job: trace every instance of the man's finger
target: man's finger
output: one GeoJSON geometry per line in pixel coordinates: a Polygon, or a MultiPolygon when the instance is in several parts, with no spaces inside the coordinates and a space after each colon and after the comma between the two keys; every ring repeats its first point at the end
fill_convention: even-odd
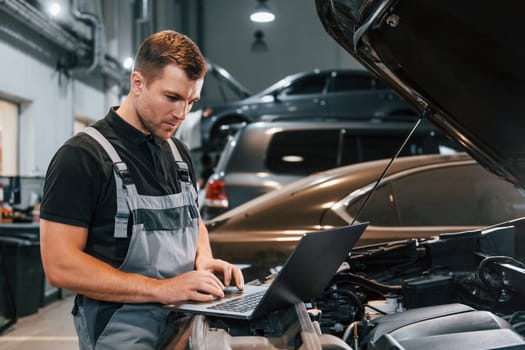
{"type": "Polygon", "coordinates": [[[229,286],[231,281],[232,273],[232,266],[229,264],[225,264],[223,272],[224,282],[225,286],[229,286]]]}
{"type": "Polygon", "coordinates": [[[239,268],[235,267],[234,267],[233,271],[233,275],[236,285],[237,288],[241,290],[244,290],[244,278],[242,272],[239,268]]]}

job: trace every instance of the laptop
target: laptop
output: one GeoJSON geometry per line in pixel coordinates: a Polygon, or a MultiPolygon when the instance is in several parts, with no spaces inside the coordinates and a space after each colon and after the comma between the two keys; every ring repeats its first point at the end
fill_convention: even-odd
{"type": "Polygon", "coordinates": [[[225,298],[207,302],[184,302],[180,304],[167,306],[177,311],[189,313],[195,313],[226,318],[255,319],[286,306],[292,305],[320,295],[327,286],[366,228],[369,223],[362,223],[354,225],[305,234],[300,240],[286,262],[270,285],[245,285],[244,291],[240,292],[233,288],[228,288],[225,292],[225,298]]]}

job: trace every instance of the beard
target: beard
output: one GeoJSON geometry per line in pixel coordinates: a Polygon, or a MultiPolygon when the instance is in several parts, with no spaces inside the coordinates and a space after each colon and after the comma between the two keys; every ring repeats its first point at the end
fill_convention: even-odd
{"type": "Polygon", "coordinates": [[[171,120],[169,122],[165,122],[160,119],[158,121],[153,118],[148,117],[148,111],[142,111],[138,110],[137,113],[138,118],[142,127],[142,131],[147,134],[151,134],[164,140],[171,138],[180,125],[180,122],[176,120],[175,121],[171,120]]]}

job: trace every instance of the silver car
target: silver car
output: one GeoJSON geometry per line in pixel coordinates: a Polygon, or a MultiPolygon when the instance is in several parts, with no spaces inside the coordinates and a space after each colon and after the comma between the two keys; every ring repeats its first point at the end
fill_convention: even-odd
{"type": "MultiPolygon", "coordinates": [[[[354,163],[391,157],[407,136],[414,123],[407,122],[336,122],[320,121],[300,122],[290,122],[254,123],[239,131],[235,137],[230,140],[222,154],[213,174],[206,185],[204,202],[201,207],[204,219],[210,219],[264,193],[280,188],[284,185],[316,172],[354,163]]],[[[400,154],[405,155],[437,154],[453,150],[454,144],[437,131],[430,123],[419,126],[400,154]]]]}

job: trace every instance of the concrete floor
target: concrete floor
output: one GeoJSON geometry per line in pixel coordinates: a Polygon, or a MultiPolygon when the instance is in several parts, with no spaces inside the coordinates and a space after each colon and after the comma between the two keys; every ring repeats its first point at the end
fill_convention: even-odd
{"type": "Polygon", "coordinates": [[[72,319],[71,310],[73,303],[73,295],[66,298],[52,302],[47,306],[39,308],[38,313],[27,316],[18,319],[17,323],[0,335],[0,350],[32,350],[36,349],[43,350],[78,350],[79,346],[72,319]]]}

